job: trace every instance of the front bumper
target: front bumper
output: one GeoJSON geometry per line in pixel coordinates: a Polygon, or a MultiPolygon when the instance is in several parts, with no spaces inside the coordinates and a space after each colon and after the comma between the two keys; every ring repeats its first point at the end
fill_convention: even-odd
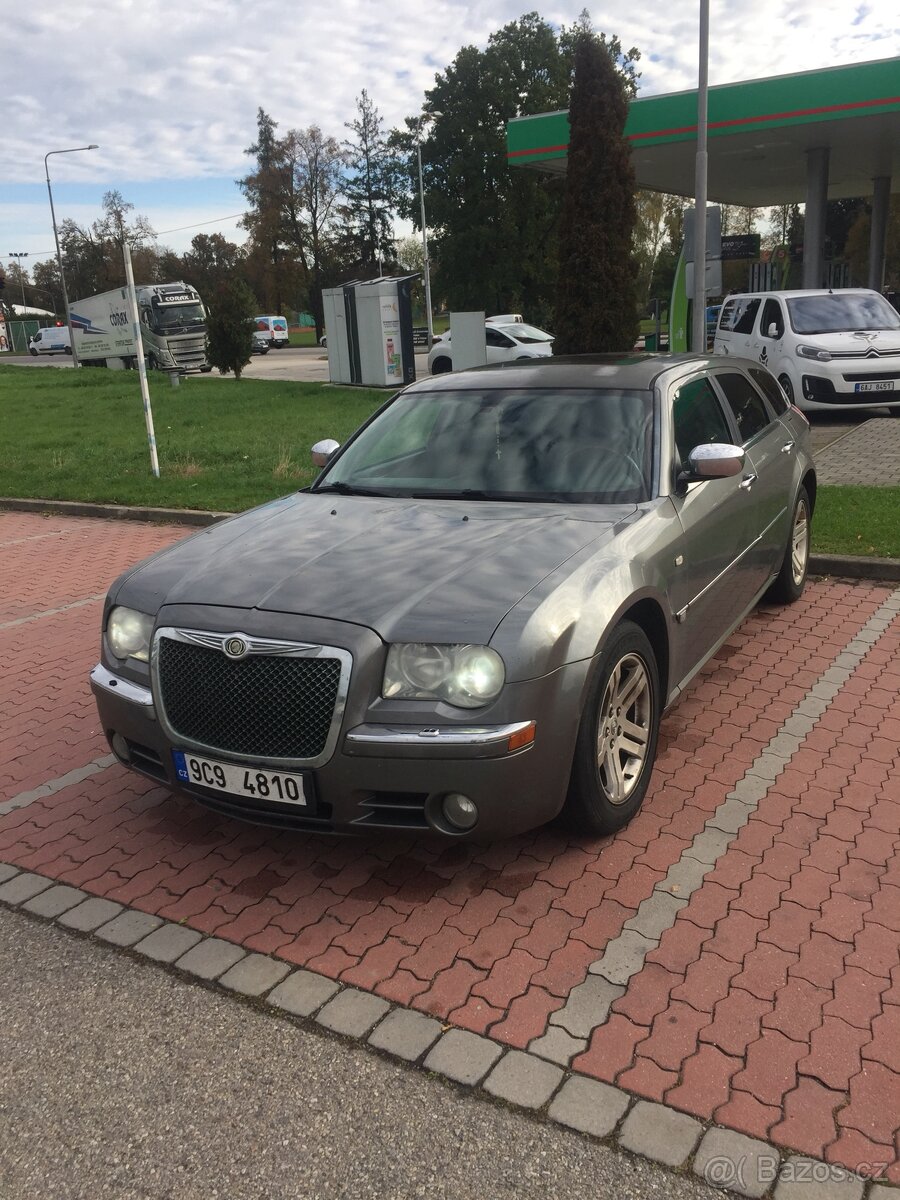
{"type": "MultiPolygon", "coordinates": [[[[460,725],[362,722],[349,704],[332,755],[316,769],[283,767],[304,773],[313,802],[303,807],[235,796],[178,780],[172,750],[185,748],[172,742],[159,722],[151,688],[128,680],[99,663],[91,673],[91,686],[105,734],[117,758],[133,770],[224,815],[280,828],[345,833],[385,830],[428,833],[457,838],[509,836],[545,823],[557,814],[564,803],[578,725],[579,702],[588,664],[577,662],[540,679],[508,686],[518,719],[460,725]],[[478,808],[478,820],[470,830],[455,829],[443,814],[443,799],[452,792],[468,797],[478,808]]],[[[215,758],[249,767],[272,767],[263,761],[216,751],[215,758]]]]}

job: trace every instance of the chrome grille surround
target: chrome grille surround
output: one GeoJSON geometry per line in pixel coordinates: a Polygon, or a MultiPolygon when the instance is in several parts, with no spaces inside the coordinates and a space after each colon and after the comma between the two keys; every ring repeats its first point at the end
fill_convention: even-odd
{"type": "Polygon", "coordinates": [[[162,627],[155,631],[151,648],[150,667],[152,689],[160,725],[170,741],[176,746],[227,759],[284,769],[313,768],[321,766],[331,758],[337,743],[346,703],[352,665],[352,655],[348,650],[333,646],[252,636],[238,631],[223,633],[184,628],[162,627]],[[318,753],[311,757],[277,756],[213,744],[188,735],[176,727],[167,711],[160,662],[162,642],[166,640],[220,655],[226,670],[236,662],[226,655],[224,647],[232,639],[241,639],[247,646],[247,651],[237,662],[238,667],[257,658],[275,659],[338,660],[339,675],[324,743],[318,753]]]}

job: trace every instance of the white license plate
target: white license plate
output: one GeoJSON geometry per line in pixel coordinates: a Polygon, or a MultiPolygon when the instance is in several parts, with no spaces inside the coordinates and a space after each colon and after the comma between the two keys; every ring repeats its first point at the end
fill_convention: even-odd
{"type": "Polygon", "coordinates": [[[277,803],[306,807],[308,803],[303,775],[277,772],[210,759],[174,749],[173,756],[177,775],[180,781],[233,795],[277,803]]]}
{"type": "Polygon", "coordinates": [[[885,380],[883,381],[876,381],[857,383],[854,388],[857,393],[864,392],[889,392],[895,390],[895,380],[885,380]]]}

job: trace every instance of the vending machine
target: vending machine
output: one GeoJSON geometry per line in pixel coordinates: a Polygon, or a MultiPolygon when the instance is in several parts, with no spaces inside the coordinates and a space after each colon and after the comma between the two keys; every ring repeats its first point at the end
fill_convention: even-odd
{"type": "Polygon", "coordinates": [[[366,281],[354,281],[338,288],[323,290],[323,299],[330,378],[332,382],[374,387],[400,387],[415,380],[415,367],[411,296],[412,283],[419,275],[412,274],[402,277],[382,277],[366,281]]]}

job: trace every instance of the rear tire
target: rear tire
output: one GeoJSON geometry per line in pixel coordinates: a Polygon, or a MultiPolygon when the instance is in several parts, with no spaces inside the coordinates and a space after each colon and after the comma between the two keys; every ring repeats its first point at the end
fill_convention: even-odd
{"type": "Polygon", "coordinates": [[[431,369],[431,374],[434,375],[452,372],[452,361],[446,357],[442,356],[435,359],[431,369]]]}
{"type": "Polygon", "coordinates": [[[589,688],[575,749],[569,790],[563,812],[564,820],[575,833],[588,836],[607,835],[625,826],[639,810],[650,780],[656,751],[661,710],[659,676],[654,652],[642,628],[627,620],[617,626],[599,658],[589,688]]]}
{"type": "Polygon", "coordinates": [[[768,598],[779,604],[793,603],[802,595],[807,577],[811,526],[811,508],[808,494],[805,487],[800,487],[795,504],[788,539],[779,573],[769,590],[768,598]]]}

